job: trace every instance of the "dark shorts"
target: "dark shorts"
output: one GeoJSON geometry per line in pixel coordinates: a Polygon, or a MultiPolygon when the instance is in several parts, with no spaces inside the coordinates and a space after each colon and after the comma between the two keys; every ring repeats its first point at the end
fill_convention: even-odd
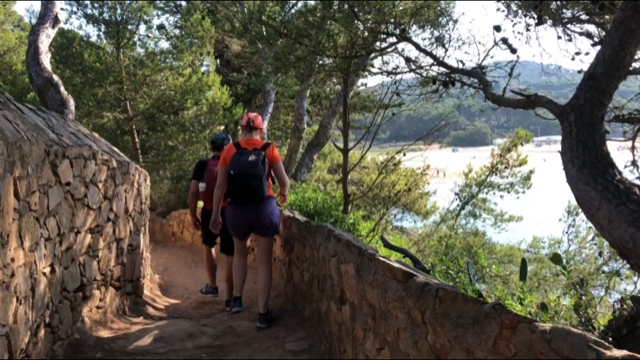
{"type": "Polygon", "coordinates": [[[212,216],[212,211],[203,209],[201,214],[202,232],[202,239],[204,245],[212,248],[216,246],[218,242],[218,238],[220,238],[220,252],[226,256],[234,256],[234,241],[226,224],[226,214],[224,210],[221,214],[222,220],[222,228],[220,234],[216,234],[210,230],[210,224],[212,216]]]}
{"type": "Polygon", "coordinates": [[[280,212],[275,198],[270,197],[261,204],[243,205],[236,205],[232,200],[229,204],[226,211],[226,219],[229,230],[234,237],[241,241],[247,240],[252,233],[261,237],[272,237],[278,235],[280,231],[280,212]]]}

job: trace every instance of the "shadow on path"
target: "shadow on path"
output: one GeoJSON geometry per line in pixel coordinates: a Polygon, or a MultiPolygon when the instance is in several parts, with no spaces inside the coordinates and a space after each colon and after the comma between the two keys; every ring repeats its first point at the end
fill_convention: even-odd
{"type": "MultiPolygon", "coordinates": [[[[88,319],[85,328],[68,343],[63,352],[63,358],[76,359],[119,358],[144,359],[158,358],[179,359],[238,359],[242,358],[265,359],[296,359],[317,358],[321,356],[314,350],[320,347],[308,338],[304,321],[295,311],[287,306],[282,285],[275,282],[270,306],[277,311],[278,319],[270,330],[258,331],[255,324],[257,317],[256,269],[250,268],[244,297],[244,313],[232,316],[228,315],[224,308],[224,297],[216,299],[200,296],[198,291],[206,282],[201,250],[164,243],[152,243],[152,268],[157,277],[145,297],[145,304],[131,310],[131,315],[112,318],[88,319]]],[[[219,272],[218,277],[221,285],[223,273],[219,272]]]]}

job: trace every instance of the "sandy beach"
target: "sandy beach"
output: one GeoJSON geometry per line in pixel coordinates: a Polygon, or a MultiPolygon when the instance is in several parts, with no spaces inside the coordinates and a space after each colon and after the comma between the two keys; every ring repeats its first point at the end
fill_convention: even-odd
{"type": "MultiPolygon", "coordinates": [[[[489,236],[496,241],[504,243],[516,243],[521,240],[530,241],[534,235],[543,236],[558,236],[562,234],[563,226],[560,220],[568,203],[576,201],[566,181],[560,154],[560,145],[548,145],[540,147],[533,145],[527,145],[521,151],[528,156],[529,163],[523,170],[535,169],[531,189],[520,196],[508,195],[495,199],[499,208],[512,214],[523,216],[523,221],[510,224],[504,232],[491,228],[486,229],[489,236]]],[[[460,178],[461,174],[469,163],[476,169],[490,161],[491,151],[496,148],[492,146],[473,148],[460,148],[458,152],[453,152],[451,148],[440,149],[439,146],[430,146],[419,152],[408,153],[404,162],[405,166],[416,167],[432,165],[432,178],[428,188],[434,192],[432,199],[440,206],[446,206],[454,199],[453,191],[460,178]]],[[[632,159],[629,150],[622,151],[618,148],[630,145],[621,142],[611,141],[608,146],[612,156],[617,165],[622,168],[632,159]]],[[[627,169],[626,175],[632,179],[633,174],[627,169]]],[[[408,221],[404,226],[412,226],[408,221]]]]}
{"type": "MultiPolygon", "coordinates": [[[[423,151],[408,153],[403,163],[407,167],[421,167],[426,165],[430,165],[432,169],[432,178],[449,179],[455,179],[460,177],[467,166],[467,164],[471,164],[476,169],[481,166],[487,164],[490,160],[491,152],[497,148],[496,146],[490,146],[470,148],[458,148],[458,152],[453,152],[453,148],[442,148],[438,145],[424,146],[423,151]]],[[[560,161],[560,145],[545,145],[541,147],[537,147],[533,144],[528,144],[521,149],[522,153],[528,155],[529,161],[529,165],[534,167],[543,166],[548,162],[552,163],[560,161]]],[[[630,155],[628,150],[619,150],[622,148],[627,147],[631,144],[617,141],[608,141],[608,147],[617,164],[622,158],[630,160],[630,155]]]]}

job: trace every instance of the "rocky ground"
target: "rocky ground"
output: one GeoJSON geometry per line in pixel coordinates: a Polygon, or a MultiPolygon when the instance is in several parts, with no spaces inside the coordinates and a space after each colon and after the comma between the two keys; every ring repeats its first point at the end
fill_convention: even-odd
{"type": "Polygon", "coordinates": [[[244,301],[245,313],[230,317],[224,310],[223,298],[213,299],[200,296],[197,291],[206,281],[201,252],[196,248],[167,244],[152,244],[152,265],[158,285],[147,292],[145,305],[132,309],[130,316],[105,319],[89,319],[83,329],[67,344],[63,357],[71,359],[125,358],[218,359],[225,358],[294,359],[315,358],[319,356],[312,341],[307,336],[305,324],[293,310],[285,306],[284,292],[280,284],[275,283],[271,304],[278,312],[279,319],[273,328],[265,331],[257,331],[255,324],[257,313],[256,270],[250,269],[244,301]]]}

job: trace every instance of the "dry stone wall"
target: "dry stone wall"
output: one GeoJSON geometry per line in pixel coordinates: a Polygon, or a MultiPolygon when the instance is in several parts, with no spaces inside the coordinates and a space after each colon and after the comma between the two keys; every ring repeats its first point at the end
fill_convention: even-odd
{"type": "MultiPolygon", "coordinates": [[[[516,314],[497,303],[489,304],[461,293],[449,286],[408,267],[385,258],[353,237],[328,226],[311,222],[293,213],[283,212],[281,236],[277,238],[274,255],[275,276],[285,283],[288,299],[305,314],[320,338],[327,344],[326,352],[337,358],[401,359],[412,358],[497,358],[640,359],[637,355],[618,350],[590,335],[567,327],[546,325],[516,314]]],[[[199,244],[199,234],[191,229],[187,211],[179,211],[164,219],[153,219],[150,226],[152,238],[186,244],[199,244]]]]}
{"type": "Polygon", "coordinates": [[[0,91],[0,358],[44,358],[51,354],[53,349],[59,349],[70,334],[72,327],[92,312],[113,312],[123,310],[130,300],[142,296],[150,265],[148,237],[149,199],[149,178],[146,172],[133,164],[113,147],[75,122],[68,121],[50,113],[17,103],[0,91]]]}
{"type": "Polygon", "coordinates": [[[161,218],[152,214],[149,222],[150,234],[153,234],[153,240],[159,242],[169,242],[183,245],[200,247],[202,244],[202,240],[200,232],[193,228],[190,219],[189,210],[179,210],[170,214],[165,218],[161,218]]]}

